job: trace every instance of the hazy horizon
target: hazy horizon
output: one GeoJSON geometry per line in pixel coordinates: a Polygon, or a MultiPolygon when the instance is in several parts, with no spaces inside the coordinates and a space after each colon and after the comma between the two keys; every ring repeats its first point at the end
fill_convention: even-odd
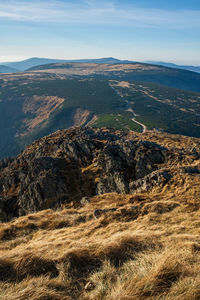
{"type": "Polygon", "coordinates": [[[184,0],[176,0],[159,3],[155,0],[150,1],[128,0],[121,1],[117,0],[100,1],[92,0],[32,0],[28,1],[22,0],[8,0],[0,5],[1,46],[0,57],[0,62],[10,62],[23,60],[32,57],[63,59],[83,59],[109,57],[115,57],[119,59],[138,61],[161,61],[187,65],[200,65],[199,51],[200,47],[200,2],[195,0],[188,1],[184,0]]]}
{"type": "Polygon", "coordinates": [[[148,59],[144,60],[139,60],[127,58],[122,58],[110,56],[104,57],[84,57],[72,58],[64,57],[66,58],[60,57],[42,57],[34,56],[30,57],[26,56],[28,57],[17,58],[13,60],[0,60],[0,65],[1,63],[4,64],[9,63],[18,62],[34,58],[46,59],[69,60],[74,60],[89,59],[99,59],[112,57],[113,58],[121,60],[127,60],[139,62],[145,63],[149,62],[153,64],[154,62],[157,63],[159,62],[177,64],[177,65],[194,66],[200,66],[200,63],[193,63],[188,64],[183,62],[172,61],[162,60],[152,60],[148,59]]]}

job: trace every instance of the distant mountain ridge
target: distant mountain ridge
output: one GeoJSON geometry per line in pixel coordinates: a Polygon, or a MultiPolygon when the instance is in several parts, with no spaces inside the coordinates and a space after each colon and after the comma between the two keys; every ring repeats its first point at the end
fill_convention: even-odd
{"type": "MultiPolygon", "coordinates": [[[[59,63],[87,63],[106,64],[123,64],[136,63],[136,61],[126,60],[122,60],[115,58],[111,57],[92,59],[73,59],[71,60],[59,59],[43,58],[37,57],[33,57],[28,59],[20,61],[12,62],[4,62],[0,63],[0,73],[2,73],[24,71],[34,67],[48,64],[59,63]],[[8,70],[3,71],[2,66],[11,68],[12,69],[8,70]]],[[[179,65],[172,63],[157,61],[146,61],[142,63],[158,65],[173,68],[182,69],[200,73],[200,66],[191,66],[179,65]]]]}
{"type": "Polygon", "coordinates": [[[200,66],[193,66],[183,65],[179,65],[172,63],[157,61],[145,61],[145,63],[156,64],[154,65],[159,65],[172,68],[182,69],[191,71],[195,72],[200,73],[200,66]]]}
{"type": "Polygon", "coordinates": [[[54,59],[44,58],[34,57],[25,60],[16,62],[12,62],[2,63],[2,65],[12,68],[22,71],[24,71],[28,69],[36,66],[49,64],[58,63],[74,63],[72,62],[81,63],[92,63],[103,64],[107,64],[124,63],[124,64],[128,63],[132,63],[133,61],[124,60],[120,60],[115,58],[110,57],[106,58],[92,59],[84,59],[70,60],[54,59]]]}

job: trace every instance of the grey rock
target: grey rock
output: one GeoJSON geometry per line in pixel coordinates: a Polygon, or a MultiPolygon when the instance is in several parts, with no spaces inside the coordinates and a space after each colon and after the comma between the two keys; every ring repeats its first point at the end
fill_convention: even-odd
{"type": "Polygon", "coordinates": [[[172,177],[172,175],[167,171],[163,171],[157,170],[159,171],[155,171],[148,175],[142,178],[135,181],[131,182],[129,186],[130,190],[131,193],[135,192],[139,193],[144,192],[146,192],[150,190],[154,187],[157,186],[161,186],[163,187],[172,177]]]}
{"type": "MultiPolygon", "coordinates": [[[[0,196],[4,196],[5,207],[9,207],[10,212],[2,208],[0,214],[0,221],[44,209],[60,207],[64,203],[72,202],[84,205],[88,200],[92,196],[110,192],[125,193],[129,193],[140,187],[141,190],[148,188],[148,181],[141,183],[144,177],[152,173],[159,168],[159,165],[166,161],[166,149],[154,143],[142,141],[135,141],[126,139],[126,134],[122,131],[117,131],[110,129],[78,128],[56,132],[37,141],[30,146],[24,152],[14,159],[8,159],[0,164],[0,196]],[[90,171],[89,167],[95,162],[95,167],[97,171],[90,171]],[[89,170],[83,173],[83,169],[89,170]],[[10,191],[13,191],[13,197],[10,191]],[[97,181],[95,177],[99,177],[97,181]]],[[[156,183],[155,175],[151,175],[153,179],[156,183]]]]}
{"type": "Polygon", "coordinates": [[[80,202],[81,205],[84,206],[90,203],[91,202],[89,197],[82,197],[81,201],[80,202]]]}

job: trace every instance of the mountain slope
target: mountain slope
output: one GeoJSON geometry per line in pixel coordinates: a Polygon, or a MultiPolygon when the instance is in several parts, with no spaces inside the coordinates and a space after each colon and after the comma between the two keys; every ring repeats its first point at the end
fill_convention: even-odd
{"type": "Polygon", "coordinates": [[[199,261],[200,257],[199,224],[199,209],[200,143],[199,139],[162,133],[150,132],[139,134],[103,129],[77,129],[61,131],[37,141],[31,145],[17,158],[1,162],[0,171],[0,210],[1,220],[7,220],[18,217],[10,222],[0,224],[0,290],[2,300],[33,300],[37,299],[66,300],[83,300],[166,299],[183,299],[198,300],[200,293],[199,261]],[[19,213],[26,216],[17,217],[19,213]],[[54,210],[48,207],[59,208],[54,210]]]}
{"type": "Polygon", "coordinates": [[[15,68],[21,71],[24,71],[28,69],[39,65],[43,65],[55,63],[60,63],[65,62],[65,63],[69,62],[71,63],[75,62],[80,63],[95,63],[100,64],[104,63],[106,64],[125,63],[130,63],[130,61],[126,60],[121,60],[114,58],[110,57],[106,58],[94,59],[83,59],[71,60],[57,59],[41,58],[37,57],[33,57],[22,61],[15,62],[11,62],[3,63],[3,65],[5,65],[11,68],[15,68]]]}
{"type": "Polygon", "coordinates": [[[143,82],[131,82],[111,81],[112,85],[121,96],[127,104],[130,112],[134,112],[136,120],[146,125],[148,129],[156,128],[160,130],[163,130],[168,132],[200,137],[200,94],[188,92],[176,89],[170,89],[164,86],[143,82]]]}
{"type": "Polygon", "coordinates": [[[65,60],[56,59],[52,59],[44,58],[33,57],[25,60],[14,62],[7,62],[3,64],[9,67],[14,68],[15,68],[21,71],[24,71],[29,68],[39,65],[47,64],[52,63],[65,62],[65,60]]]}
{"type": "MultiPolygon", "coordinates": [[[[91,69],[90,65],[85,66],[78,64],[76,72],[82,73],[78,75],[58,73],[54,72],[31,72],[8,75],[2,75],[0,82],[0,158],[18,154],[28,144],[32,142],[36,139],[52,133],[57,130],[68,128],[72,126],[85,126],[89,124],[95,127],[109,127],[119,129],[142,131],[141,124],[143,128],[151,129],[158,128],[172,133],[176,133],[199,137],[200,94],[192,92],[179,90],[151,83],[132,81],[126,81],[122,79],[127,77],[127,66],[124,65],[125,71],[113,71],[114,75],[109,73],[109,77],[117,77],[121,80],[111,80],[107,79],[108,75],[104,76],[103,70],[101,77],[95,73],[96,68],[105,70],[105,65],[94,65],[93,75],[86,75],[91,69]]],[[[112,65],[113,68],[119,68],[119,65],[112,65]]],[[[106,65],[109,71],[112,68],[106,65]]]]}
{"type": "Polygon", "coordinates": [[[69,128],[71,126],[83,125],[89,123],[95,114],[116,112],[121,108],[125,107],[125,103],[112,89],[109,85],[108,81],[92,79],[84,80],[76,78],[61,79],[53,76],[22,76],[13,77],[7,77],[1,82],[0,109],[0,134],[1,138],[0,147],[0,156],[3,157],[10,155],[17,154],[27,144],[38,138],[53,132],[59,129],[69,128]]]}
{"type": "Polygon", "coordinates": [[[179,65],[172,63],[163,62],[157,61],[146,61],[146,63],[154,64],[163,66],[172,68],[181,69],[189,70],[190,71],[200,73],[200,66],[193,66],[183,65],[179,65]]]}
{"type": "Polygon", "coordinates": [[[15,73],[20,71],[15,68],[7,66],[1,65],[0,66],[0,73],[15,73]]]}

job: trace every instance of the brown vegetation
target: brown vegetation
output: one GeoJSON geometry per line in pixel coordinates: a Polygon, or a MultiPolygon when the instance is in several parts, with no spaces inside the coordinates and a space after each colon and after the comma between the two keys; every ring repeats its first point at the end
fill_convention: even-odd
{"type": "Polygon", "coordinates": [[[34,96],[31,98],[26,99],[23,104],[23,111],[25,114],[29,113],[33,115],[34,116],[30,119],[24,119],[22,123],[26,126],[25,130],[26,130],[22,135],[26,135],[42,122],[47,120],[52,112],[63,103],[64,99],[56,96],[47,96],[43,95],[45,96],[34,96]]]}
{"type": "MultiPolygon", "coordinates": [[[[45,210],[15,219],[10,222],[0,224],[0,287],[2,300],[59,300],[117,300],[134,300],[138,299],[167,300],[196,300],[200,298],[200,207],[200,190],[199,186],[200,170],[200,162],[196,154],[200,149],[200,140],[154,132],[148,132],[144,134],[130,133],[130,137],[138,138],[153,141],[170,149],[175,149],[176,156],[161,166],[172,174],[171,179],[164,185],[158,185],[147,191],[122,195],[115,193],[109,193],[88,198],[75,208],[73,202],[69,203],[58,210],[45,210]],[[181,154],[185,153],[185,157],[178,161],[179,149],[181,154]]],[[[91,170],[86,168],[81,172],[91,175],[91,170]]],[[[58,139],[59,133],[50,136],[58,139]]],[[[31,151],[28,147],[26,152],[31,151]]]]}
{"type": "Polygon", "coordinates": [[[77,107],[76,112],[74,116],[74,124],[75,128],[77,126],[82,126],[87,124],[91,114],[88,110],[84,110],[80,108],[78,108],[77,107]]]}
{"type": "MultiPolygon", "coordinates": [[[[174,191],[173,187],[166,192],[134,195],[107,194],[91,198],[91,202],[78,209],[69,208],[57,211],[49,210],[43,211],[16,219],[9,223],[0,224],[0,234],[1,238],[0,251],[1,256],[0,267],[0,277],[1,299],[35,299],[123,299],[199,299],[200,295],[199,258],[200,258],[199,221],[200,216],[198,198],[195,204],[193,197],[189,199],[189,193],[185,196],[180,190],[174,191]],[[102,208],[108,209],[99,216],[95,216],[94,210],[102,208]],[[114,212],[113,208],[117,208],[114,212]]],[[[200,195],[195,178],[191,178],[191,192],[200,195]]]]}
{"type": "Polygon", "coordinates": [[[84,63],[61,63],[59,64],[54,64],[52,70],[51,67],[50,67],[46,69],[36,70],[29,72],[29,74],[40,73],[58,74],[73,75],[86,75],[99,74],[104,75],[108,74],[112,72],[122,72],[129,73],[135,71],[146,71],[159,70],[159,66],[143,64],[138,63],[128,64],[106,64],[84,63]]]}

